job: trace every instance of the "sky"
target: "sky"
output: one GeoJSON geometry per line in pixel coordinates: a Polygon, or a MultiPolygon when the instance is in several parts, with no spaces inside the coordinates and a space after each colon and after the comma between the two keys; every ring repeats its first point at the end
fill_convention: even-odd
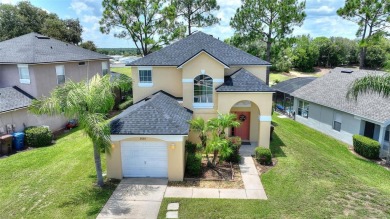
{"type": "MultiPolygon", "coordinates": [[[[115,38],[112,33],[108,35],[101,33],[99,29],[99,20],[101,19],[103,10],[100,0],[29,0],[33,5],[52,13],[56,13],[61,19],[75,18],[79,19],[83,27],[82,37],[83,41],[92,40],[100,48],[119,48],[136,47],[131,40],[115,38]]],[[[339,36],[352,39],[356,38],[357,24],[343,19],[336,14],[337,9],[344,6],[344,0],[306,0],[306,10],[307,17],[301,27],[295,27],[293,35],[309,34],[313,37],[324,36],[339,36]]],[[[229,26],[230,18],[234,15],[236,10],[241,4],[241,0],[217,0],[220,6],[220,10],[214,14],[221,19],[220,24],[205,28],[195,28],[195,30],[200,30],[222,40],[230,37],[234,34],[234,30],[229,26]]],[[[0,0],[1,3],[14,4],[21,0],[0,0]]]]}

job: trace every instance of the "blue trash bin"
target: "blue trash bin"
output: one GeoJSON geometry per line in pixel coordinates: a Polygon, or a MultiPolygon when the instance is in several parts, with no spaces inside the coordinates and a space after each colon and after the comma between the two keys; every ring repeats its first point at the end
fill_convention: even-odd
{"type": "Polygon", "coordinates": [[[14,149],[17,150],[22,150],[24,147],[24,140],[25,134],[22,132],[16,132],[12,134],[13,136],[13,144],[12,144],[14,149]]]}

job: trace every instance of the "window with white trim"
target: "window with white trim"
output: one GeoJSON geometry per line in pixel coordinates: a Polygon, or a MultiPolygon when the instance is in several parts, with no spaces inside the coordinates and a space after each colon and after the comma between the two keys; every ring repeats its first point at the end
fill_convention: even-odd
{"type": "Polygon", "coordinates": [[[342,115],[340,113],[334,112],[334,118],[333,125],[333,129],[340,132],[341,131],[342,119],[342,115]]]}
{"type": "Polygon", "coordinates": [[[30,84],[30,76],[29,69],[28,65],[24,64],[19,64],[17,65],[19,73],[20,83],[26,84],[30,84]]]}
{"type": "Polygon", "coordinates": [[[309,112],[309,102],[304,101],[300,100],[299,99],[298,111],[298,115],[304,117],[304,118],[308,118],[309,112]]]}
{"type": "Polygon", "coordinates": [[[138,68],[139,78],[139,86],[142,87],[149,87],[153,86],[152,73],[152,68],[148,67],[142,67],[138,68]]]}
{"type": "Polygon", "coordinates": [[[108,75],[108,63],[106,62],[102,62],[102,74],[104,77],[107,73],[108,75]]]}
{"type": "Polygon", "coordinates": [[[57,80],[57,84],[61,84],[65,83],[65,74],[64,65],[57,65],[56,67],[55,65],[57,80]]]}
{"type": "Polygon", "coordinates": [[[208,107],[212,107],[213,105],[213,80],[210,76],[203,74],[194,78],[194,106],[203,107],[201,106],[208,107]]]}

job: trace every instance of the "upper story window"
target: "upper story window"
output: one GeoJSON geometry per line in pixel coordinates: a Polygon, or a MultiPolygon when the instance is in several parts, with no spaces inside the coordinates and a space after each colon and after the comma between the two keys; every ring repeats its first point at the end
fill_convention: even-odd
{"type": "Polygon", "coordinates": [[[102,62],[102,74],[104,77],[107,73],[108,75],[108,63],[106,62],[102,62]]]}
{"type": "Polygon", "coordinates": [[[340,132],[341,131],[342,119],[342,115],[339,113],[335,112],[334,114],[333,129],[340,132]]]}
{"type": "Polygon", "coordinates": [[[194,78],[194,108],[212,108],[213,106],[213,80],[210,76],[206,75],[200,75],[194,78]]]}
{"type": "Polygon", "coordinates": [[[139,67],[138,69],[139,77],[139,81],[138,85],[141,87],[151,87],[153,86],[152,73],[152,68],[150,67],[139,67]]]}
{"type": "Polygon", "coordinates": [[[29,69],[28,65],[22,64],[18,64],[17,67],[18,67],[19,73],[20,83],[26,84],[30,84],[30,76],[29,69]]]}
{"type": "Polygon", "coordinates": [[[300,100],[299,99],[298,114],[298,115],[304,117],[304,118],[308,118],[309,112],[309,102],[304,101],[300,100]]]}
{"type": "Polygon", "coordinates": [[[58,65],[54,68],[56,69],[57,83],[57,84],[61,84],[65,83],[65,74],[64,65],[58,65]]]}

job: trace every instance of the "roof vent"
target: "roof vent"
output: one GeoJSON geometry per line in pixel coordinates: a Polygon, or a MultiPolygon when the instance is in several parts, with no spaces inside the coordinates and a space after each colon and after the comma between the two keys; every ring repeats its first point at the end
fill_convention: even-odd
{"type": "Polygon", "coordinates": [[[351,70],[342,70],[341,73],[351,74],[353,71],[351,70]]]}
{"type": "Polygon", "coordinates": [[[36,38],[41,39],[51,39],[49,37],[43,36],[36,36],[36,38]]]}

